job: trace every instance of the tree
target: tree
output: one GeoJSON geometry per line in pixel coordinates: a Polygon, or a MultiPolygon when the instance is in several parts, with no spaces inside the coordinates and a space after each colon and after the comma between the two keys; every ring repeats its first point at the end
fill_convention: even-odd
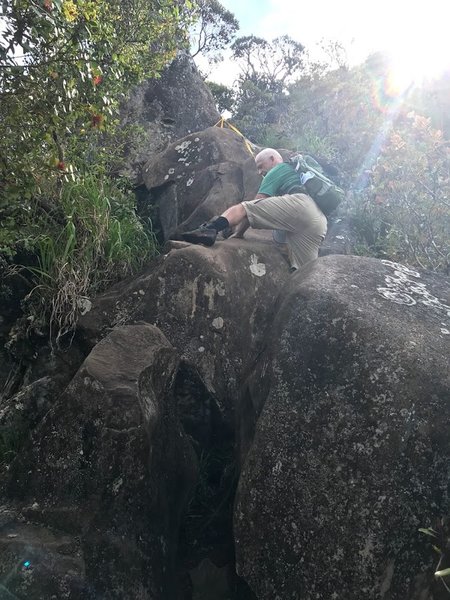
{"type": "Polygon", "coordinates": [[[216,102],[218,110],[221,114],[227,111],[231,111],[233,106],[234,99],[234,95],[233,90],[222,84],[218,84],[214,82],[206,81],[207,84],[216,102]]]}
{"type": "Polygon", "coordinates": [[[256,84],[276,91],[284,89],[289,82],[301,71],[303,64],[303,58],[304,46],[286,35],[275,39],[271,42],[255,36],[249,36],[238,38],[231,47],[234,59],[238,61],[241,71],[241,81],[250,80],[256,84]]]}
{"type": "Polygon", "coordinates": [[[30,291],[23,303],[23,336],[32,328],[42,333],[50,323],[50,337],[57,339],[72,331],[86,298],[112,281],[136,268],[155,251],[152,235],[135,215],[132,195],[109,176],[110,163],[120,151],[115,133],[118,120],[118,106],[133,84],[149,77],[155,77],[175,55],[177,45],[183,40],[190,3],[164,0],[13,0],[3,3],[1,16],[2,36],[0,43],[0,98],[2,109],[0,120],[0,254],[29,279],[30,291]]]}
{"type": "Polygon", "coordinates": [[[256,143],[263,143],[272,128],[277,124],[281,117],[287,110],[289,99],[287,92],[288,83],[294,79],[302,69],[304,46],[285,35],[270,42],[254,36],[239,37],[232,46],[233,57],[238,61],[241,69],[233,111],[234,120],[240,129],[256,143]]]}
{"type": "Polygon", "coordinates": [[[119,101],[132,85],[145,77],[155,76],[174,54],[181,24],[178,6],[169,0],[41,0],[18,0],[3,4],[3,31],[0,49],[0,96],[2,107],[0,126],[0,171],[2,204],[16,198],[30,198],[43,179],[71,173],[77,160],[86,153],[91,145],[91,137],[113,125],[119,101]]]}
{"type": "Polygon", "coordinates": [[[217,0],[198,0],[193,15],[195,23],[191,30],[191,56],[195,57],[200,54],[204,55],[210,62],[218,62],[221,58],[220,51],[229,46],[239,28],[239,24],[234,15],[229,11],[217,0]]]}

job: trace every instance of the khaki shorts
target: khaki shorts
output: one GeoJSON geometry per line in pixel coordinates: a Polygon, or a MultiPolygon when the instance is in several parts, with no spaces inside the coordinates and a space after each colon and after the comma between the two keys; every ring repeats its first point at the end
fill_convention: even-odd
{"type": "Polygon", "coordinates": [[[318,250],[327,232],[327,220],[312,198],[305,194],[298,193],[241,202],[244,208],[251,227],[257,229],[276,229],[286,231],[286,242],[288,246],[291,266],[297,268],[318,257],[318,250]]]}

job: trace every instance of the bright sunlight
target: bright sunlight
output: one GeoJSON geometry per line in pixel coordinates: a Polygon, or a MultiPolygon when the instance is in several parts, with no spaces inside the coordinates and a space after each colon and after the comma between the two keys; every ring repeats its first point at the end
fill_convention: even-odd
{"type": "Polygon", "coordinates": [[[448,20],[450,16],[450,5],[443,1],[429,0],[429,2],[411,5],[407,9],[403,3],[393,3],[389,15],[385,15],[386,25],[380,36],[380,46],[384,46],[391,59],[391,82],[394,89],[400,93],[412,85],[420,85],[425,79],[432,79],[441,75],[445,70],[450,69],[450,39],[448,33],[448,20]]]}

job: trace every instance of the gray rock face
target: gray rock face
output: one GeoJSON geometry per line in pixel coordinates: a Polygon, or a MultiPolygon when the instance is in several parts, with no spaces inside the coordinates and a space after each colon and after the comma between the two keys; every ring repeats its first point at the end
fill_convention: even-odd
{"type": "Polygon", "coordinates": [[[244,396],[258,418],[254,438],[241,444],[247,454],[236,498],[235,527],[238,572],[246,579],[260,600],[327,600],[340,597],[349,600],[436,598],[428,586],[414,577],[430,567],[431,546],[417,528],[431,526],[436,518],[449,511],[448,463],[450,458],[450,375],[448,367],[450,336],[450,288],[447,281],[435,276],[420,274],[393,262],[331,255],[311,263],[293,277],[285,293],[263,356],[247,384],[244,396]]]}
{"type": "Polygon", "coordinates": [[[160,78],[148,81],[135,88],[126,104],[122,107],[121,116],[122,125],[132,125],[137,124],[143,127],[143,135],[129,140],[127,163],[122,173],[139,185],[141,167],[152,155],[162,151],[168,144],[193,132],[202,130],[215,124],[220,118],[216,108],[214,99],[199,73],[192,59],[181,51],[177,57],[163,72],[160,78]]]}
{"type": "MultiPolygon", "coordinates": [[[[433,556],[428,539],[417,532],[419,527],[433,526],[437,516],[448,515],[449,393],[450,290],[447,281],[390,262],[346,256],[325,256],[290,276],[287,262],[268,234],[249,230],[244,240],[218,241],[211,249],[172,240],[145,271],[92,300],[92,308],[81,319],[69,360],[55,359],[45,348],[35,355],[32,348],[22,390],[9,374],[9,365],[0,365],[0,381],[9,382],[8,399],[0,404],[0,431],[21,432],[17,456],[1,479],[4,507],[0,509],[0,576],[11,595],[37,600],[43,598],[159,600],[189,600],[203,597],[275,600],[442,600],[432,583],[433,556]],[[256,595],[235,577],[231,516],[234,509],[237,567],[256,595]],[[234,489],[240,476],[235,505],[234,489]]],[[[148,162],[144,171],[145,185],[158,210],[165,239],[175,237],[235,203],[255,196],[261,179],[240,135],[213,126],[169,144],[148,162]]],[[[335,221],[321,253],[351,252],[353,242],[345,221],[335,221]]],[[[11,318],[0,325],[0,338],[10,332],[11,318]]],[[[448,534],[441,542],[450,558],[448,534]]]]}
{"type": "Polygon", "coordinates": [[[178,248],[161,257],[158,263],[133,281],[119,284],[95,300],[91,311],[80,319],[80,333],[86,345],[92,347],[112,328],[118,324],[142,321],[156,325],[178,350],[183,360],[194,366],[213,398],[233,423],[234,401],[238,394],[239,380],[244,365],[253,360],[264,342],[264,335],[271,321],[274,304],[279,292],[289,275],[287,262],[270,242],[246,240],[229,240],[217,243],[212,249],[177,242],[178,248]]]}
{"type": "Polygon", "coordinates": [[[69,386],[33,433],[31,441],[12,464],[6,488],[9,501],[14,503],[14,512],[3,519],[0,549],[2,576],[13,573],[9,578],[9,591],[21,597],[31,586],[31,598],[70,597],[140,598],[165,599],[173,594],[175,561],[180,517],[196,477],[196,459],[178,421],[173,389],[178,360],[176,352],[157,328],[146,323],[116,329],[92,351],[69,386]],[[31,557],[32,568],[15,569],[24,555],[31,557]],[[71,561],[75,564],[69,573],[65,569],[71,561]],[[45,572],[52,572],[51,582],[45,572]]]}
{"type": "Polygon", "coordinates": [[[356,236],[354,229],[352,229],[347,217],[340,212],[339,210],[328,218],[328,227],[327,234],[319,250],[319,256],[336,255],[334,254],[347,255],[355,254],[355,249],[357,245],[356,236]]]}
{"type": "Polygon", "coordinates": [[[191,229],[234,204],[255,197],[261,179],[257,172],[254,161],[241,136],[228,129],[211,127],[203,131],[192,134],[172,144],[164,151],[150,159],[143,168],[143,180],[150,193],[152,201],[158,208],[159,218],[165,239],[174,238],[182,231],[191,229]]]}

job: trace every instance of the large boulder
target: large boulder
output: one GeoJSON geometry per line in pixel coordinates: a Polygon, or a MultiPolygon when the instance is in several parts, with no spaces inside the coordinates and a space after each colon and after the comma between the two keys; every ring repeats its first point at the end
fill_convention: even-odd
{"type": "Polygon", "coordinates": [[[146,187],[150,192],[150,197],[146,201],[152,203],[157,208],[164,239],[176,237],[181,232],[197,226],[214,215],[222,213],[226,208],[243,200],[254,199],[262,177],[258,175],[253,158],[243,138],[231,130],[217,127],[209,127],[177,141],[148,161],[143,168],[143,179],[146,187]]]}
{"type": "Polygon", "coordinates": [[[241,413],[248,422],[240,427],[243,467],[236,499],[235,522],[237,570],[249,583],[259,600],[328,600],[339,597],[348,600],[404,600],[437,598],[431,590],[433,555],[429,541],[417,529],[434,525],[438,517],[448,514],[449,503],[450,417],[450,287],[448,281],[435,275],[420,273],[393,262],[331,255],[310,263],[290,280],[266,343],[266,350],[244,388],[241,413]]]}
{"type": "Polygon", "coordinates": [[[130,281],[119,283],[94,301],[91,310],[80,319],[78,336],[86,348],[91,348],[114,327],[120,324],[142,321],[156,325],[178,350],[183,361],[195,369],[222,412],[227,413],[229,422],[233,425],[233,408],[238,392],[241,375],[246,364],[250,365],[265,343],[265,333],[271,322],[275,300],[289,276],[288,263],[272,243],[264,241],[232,239],[216,243],[212,249],[176,241],[175,247],[139,276],[130,281]]]}
{"type": "Polygon", "coordinates": [[[198,71],[193,60],[187,53],[179,51],[178,55],[162,73],[160,78],[148,80],[135,88],[121,110],[121,126],[138,125],[143,129],[141,135],[134,134],[127,142],[127,159],[122,171],[123,175],[127,176],[138,185],[140,181],[140,168],[154,154],[160,152],[172,142],[193,132],[202,130],[217,123],[220,117],[213,96],[198,71]]]}
{"type": "Polygon", "coordinates": [[[148,324],[137,324],[117,328],[93,349],[64,393],[53,404],[46,416],[33,431],[29,443],[11,465],[4,487],[8,509],[1,513],[0,560],[2,581],[8,580],[8,590],[14,597],[43,598],[122,598],[155,600],[175,597],[175,566],[180,519],[196,478],[196,458],[179,422],[173,390],[179,362],[177,353],[158,329],[148,324]]]}

